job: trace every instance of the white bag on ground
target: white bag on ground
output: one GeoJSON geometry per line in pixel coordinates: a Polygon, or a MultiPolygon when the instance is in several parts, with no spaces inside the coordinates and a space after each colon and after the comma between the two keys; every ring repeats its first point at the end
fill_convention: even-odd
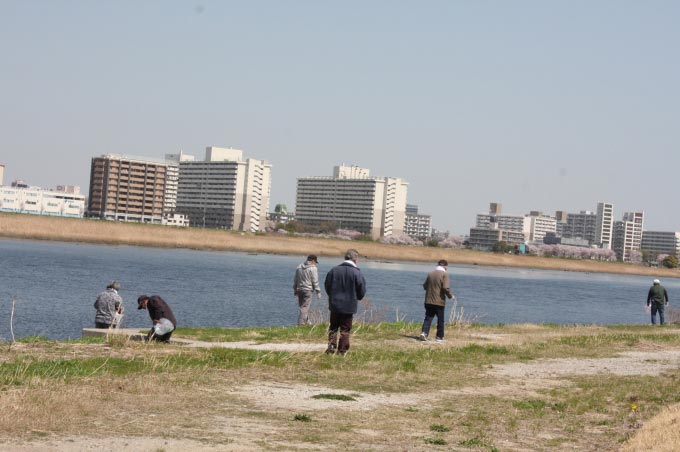
{"type": "Polygon", "coordinates": [[[154,335],[158,336],[166,334],[174,330],[174,326],[170,320],[166,318],[161,318],[158,322],[154,324],[153,329],[154,327],[154,335]]]}

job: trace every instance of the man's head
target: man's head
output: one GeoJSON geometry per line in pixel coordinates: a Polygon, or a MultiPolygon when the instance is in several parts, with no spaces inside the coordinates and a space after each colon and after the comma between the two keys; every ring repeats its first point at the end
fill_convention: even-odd
{"type": "Polygon", "coordinates": [[[147,295],[140,295],[137,300],[138,304],[138,310],[145,309],[146,309],[149,298],[147,295]]]}
{"type": "Polygon", "coordinates": [[[443,259],[442,259],[438,261],[438,266],[444,267],[448,267],[448,263],[447,260],[443,259]]]}
{"type": "Polygon", "coordinates": [[[307,260],[308,262],[316,264],[318,263],[318,259],[316,255],[312,254],[310,254],[309,256],[308,254],[307,260]]]}
{"type": "Polygon", "coordinates": [[[356,263],[358,261],[359,253],[354,249],[348,249],[345,254],[344,258],[346,259],[344,260],[350,260],[356,263]]]}
{"type": "Polygon", "coordinates": [[[653,282],[654,285],[658,285],[660,284],[660,280],[658,279],[654,279],[653,282]]]}
{"type": "Polygon", "coordinates": [[[119,281],[115,280],[113,281],[112,281],[107,285],[107,289],[113,289],[117,291],[120,290],[120,285],[119,281]]]}

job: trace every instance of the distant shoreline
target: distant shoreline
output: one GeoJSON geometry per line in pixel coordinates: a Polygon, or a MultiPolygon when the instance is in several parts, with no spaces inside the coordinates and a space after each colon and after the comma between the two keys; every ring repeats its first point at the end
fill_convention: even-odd
{"type": "Polygon", "coordinates": [[[347,248],[355,248],[366,258],[373,260],[389,260],[433,263],[442,258],[452,263],[474,265],[512,267],[581,272],[606,273],[679,278],[680,273],[678,269],[655,268],[619,263],[501,254],[471,250],[384,244],[372,242],[247,233],[211,229],[183,228],[144,224],[5,213],[0,213],[0,237],[5,238],[70,242],[110,245],[119,245],[223,251],[235,251],[300,256],[312,253],[322,256],[333,257],[341,256],[347,248]]]}

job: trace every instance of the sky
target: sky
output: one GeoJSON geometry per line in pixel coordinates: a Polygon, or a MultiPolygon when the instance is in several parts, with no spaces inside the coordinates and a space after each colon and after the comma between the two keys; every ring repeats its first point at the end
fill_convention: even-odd
{"type": "Polygon", "coordinates": [[[91,157],[112,153],[158,158],[180,150],[202,158],[206,146],[235,147],[249,157],[266,160],[273,165],[270,209],[280,202],[294,210],[297,177],[330,175],[337,164],[355,165],[370,169],[372,176],[400,177],[408,182],[408,203],[431,215],[434,228],[464,235],[474,225],[476,214],[487,211],[490,202],[502,203],[504,213],[595,211],[598,201],[613,202],[617,220],[627,211],[645,211],[645,230],[680,231],[680,209],[676,201],[677,173],[680,163],[680,2],[669,0],[536,0],[492,1],[306,0],[194,1],[0,0],[0,163],[5,164],[5,185],[18,178],[33,186],[79,185],[87,195],[91,157]]]}

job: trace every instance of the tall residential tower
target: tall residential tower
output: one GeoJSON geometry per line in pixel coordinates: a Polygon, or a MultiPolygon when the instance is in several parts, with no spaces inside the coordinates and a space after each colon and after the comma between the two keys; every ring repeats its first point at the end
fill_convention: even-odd
{"type": "Polygon", "coordinates": [[[334,166],[333,177],[303,177],[297,179],[296,208],[296,220],[308,226],[318,227],[326,223],[334,224],[338,229],[351,229],[370,235],[374,240],[383,236],[398,235],[404,234],[406,203],[408,183],[399,178],[391,177],[370,177],[370,170],[355,166],[334,166]]]}

